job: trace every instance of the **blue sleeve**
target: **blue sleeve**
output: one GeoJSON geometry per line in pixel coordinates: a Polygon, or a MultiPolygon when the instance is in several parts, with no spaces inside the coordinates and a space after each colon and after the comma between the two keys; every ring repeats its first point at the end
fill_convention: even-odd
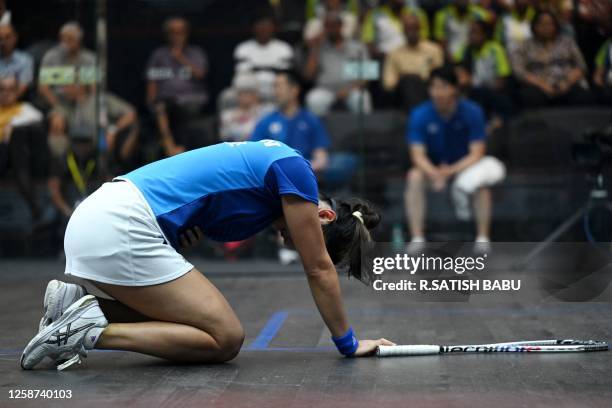
{"type": "Polygon", "coordinates": [[[313,116],[313,120],[314,140],[315,140],[314,147],[315,149],[320,148],[328,148],[331,144],[329,136],[321,120],[313,116]]]}
{"type": "Polygon", "coordinates": [[[316,178],[308,161],[302,157],[296,156],[292,156],[275,161],[271,166],[269,172],[274,175],[275,183],[279,195],[296,195],[307,201],[313,202],[318,205],[318,188],[316,178]]]}
{"type": "Polygon", "coordinates": [[[269,138],[267,133],[268,123],[267,117],[264,117],[257,123],[250,137],[251,142],[252,141],[258,141],[269,138]]]}
{"type": "Polygon", "coordinates": [[[476,141],[484,141],[486,138],[486,127],[485,118],[482,110],[479,105],[473,104],[469,112],[468,124],[470,133],[469,135],[469,139],[471,142],[476,141]]]}
{"type": "Polygon", "coordinates": [[[407,144],[424,144],[426,141],[426,121],[424,115],[422,111],[418,109],[414,109],[409,116],[408,121],[406,128],[405,140],[407,144]]]}

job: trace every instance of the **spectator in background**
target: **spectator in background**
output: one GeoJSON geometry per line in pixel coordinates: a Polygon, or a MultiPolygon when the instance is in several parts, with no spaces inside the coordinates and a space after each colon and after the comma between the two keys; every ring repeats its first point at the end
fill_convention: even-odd
{"type": "Polygon", "coordinates": [[[327,150],[330,145],[329,137],[321,121],[312,113],[300,106],[301,79],[298,74],[293,71],[280,71],[276,76],[274,84],[278,110],[266,116],[257,124],[251,137],[253,141],[268,139],[278,140],[299,151],[305,159],[310,161],[313,171],[320,173],[328,166],[328,154],[327,150]]]}
{"type": "Polygon", "coordinates": [[[33,79],[33,62],[31,57],[26,53],[16,49],[17,40],[18,40],[17,34],[13,26],[9,24],[0,24],[0,77],[13,77],[17,80],[18,92],[18,99],[21,99],[27,91],[33,79]]]}
{"type": "Polygon", "coordinates": [[[336,14],[342,19],[342,37],[346,40],[353,39],[356,33],[358,24],[358,18],[355,4],[344,5],[342,0],[323,0],[320,2],[317,0],[309,0],[307,3],[307,20],[303,34],[303,39],[308,46],[311,41],[319,41],[319,37],[324,36],[324,22],[326,16],[332,14],[336,14]]]}
{"type": "Polygon", "coordinates": [[[406,40],[404,45],[390,52],[385,58],[382,82],[385,90],[396,93],[400,99],[402,108],[408,111],[417,104],[427,99],[427,81],[432,70],[441,66],[444,61],[444,54],[442,48],[437,44],[422,37],[420,26],[420,20],[414,15],[404,15],[403,20],[404,32],[406,40]]]}
{"type": "Polygon", "coordinates": [[[405,41],[402,16],[407,15],[414,15],[420,20],[420,28],[421,38],[429,38],[429,22],[427,16],[423,10],[415,6],[407,6],[405,0],[389,0],[388,4],[373,9],[367,14],[363,23],[361,36],[362,40],[368,47],[371,55],[376,58],[382,58],[386,54],[403,45],[405,41]]]}
{"type": "Polygon", "coordinates": [[[516,77],[521,83],[520,93],[522,102],[525,106],[535,107],[556,104],[586,104],[590,102],[591,98],[585,78],[587,68],[582,55],[575,41],[569,36],[560,34],[560,27],[559,22],[555,15],[550,12],[544,11],[536,14],[532,23],[533,38],[525,41],[511,56],[512,67],[516,77]]]}
{"type": "Polygon", "coordinates": [[[595,60],[595,71],[593,75],[593,82],[595,85],[599,101],[604,104],[612,105],[612,36],[603,44],[598,53],[595,60]]]}
{"type": "Polygon", "coordinates": [[[465,47],[468,41],[470,25],[474,20],[482,20],[488,22],[492,22],[493,16],[489,11],[477,5],[471,4],[469,0],[454,0],[448,5],[436,12],[434,19],[434,38],[443,45],[450,60],[457,61],[460,57],[460,53],[465,47]]]}
{"type": "Polygon", "coordinates": [[[506,174],[503,164],[496,159],[486,155],[486,138],[484,117],[479,105],[459,97],[458,80],[452,66],[447,66],[434,70],[431,75],[429,92],[432,99],[416,107],[410,114],[406,135],[413,167],[408,171],[405,204],[412,240],[407,249],[412,253],[421,250],[425,241],[425,229],[426,189],[428,185],[434,190],[441,193],[452,180],[451,193],[458,219],[470,219],[470,200],[473,196],[473,203],[477,233],[475,250],[486,251],[489,245],[491,213],[491,193],[488,187],[502,180],[506,174]]]}
{"type": "MultiPolygon", "coordinates": [[[[137,147],[138,135],[138,124],[136,111],[134,107],[112,93],[105,93],[104,98],[104,111],[106,115],[103,122],[108,122],[104,142],[105,148],[110,160],[111,172],[116,173],[131,169],[132,165],[131,160],[137,147]]],[[[95,146],[96,136],[96,111],[97,99],[91,88],[82,84],[73,86],[73,103],[67,104],[63,108],[67,118],[67,132],[71,141],[89,139],[95,146]]]]}
{"type": "Polygon", "coordinates": [[[50,106],[49,121],[49,144],[52,154],[57,157],[61,156],[65,153],[68,146],[68,140],[66,132],[67,108],[76,102],[75,93],[79,88],[81,83],[93,88],[95,80],[95,55],[89,50],[82,48],[83,31],[77,22],[68,22],[61,27],[59,35],[60,43],[45,53],[41,63],[38,88],[42,99],[50,106]]]}
{"type": "Polygon", "coordinates": [[[284,70],[288,69],[292,66],[294,56],[293,51],[290,45],[282,41],[275,38],[276,28],[274,19],[268,15],[264,15],[257,18],[254,24],[253,29],[254,38],[246,41],[238,45],[234,52],[234,57],[236,62],[235,71],[235,76],[249,71],[254,73],[259,83],[259,87],[260,97],[265,101],[270,101],[274,99],[274,80],[276,70],[284,70]]]}
{"type": "Polygon", "coordinates": [[[37,165],[40,174],[46,172],[45,166],[47,146],[42,126],[43,114],[28,103],[19,101],[20,84],[14,76],[0,77],[0,175],[4,174],[10,165],[14,172],[14,178],[21,194],[24,198],[35,222],[39,222],[43,214],[41,206],[36,199],[32,181],[32,171],[37,165]]]}
{"type": "Polygon", "coordinates": [[[345,67],[350,63],[368,59],[367,49],[359,42],[345,39],[342,34],[343,20],[339,14],[332,13],[326,15],[324,19],[324,35],[316,40],[310,43],[309,51],[304,74],[306,79],[315,83],[315,87],[306,95],[306,104],[309,110],[320,116],[325,115],[336,105],[341,105],[348,108],[352,113],[371,113],[372,105],[370,94],[364,87],[364,81],[357,81],[345,78],[345,67]]]}
{"type": "Polygon", "coordinates": [[[237,104],[235,107],[226,109],[221,112],[220,136],[222,140],[235,142],[244,141],[249,139],[258,121],[265,115],[273,110],[273,105],[268,103],[262,104],[259,99],[258,83],[256,78],[253,74],[247,73],[238,75],[234,80],[233,87],[237,93],[237,104]]]}
{"type": "Polygon", "coordinates": [[[511,8],[498,19],[495,34],[497,41],[503,44],[507,51],[512,52],[518,48],[523,42],[531,37],[531,24],[536,12],[532,0],[515,0],[511,8]]]}
{"type": "Polygon", "coordinates": [[[460,85],[468,91],[469,98],[475,101],[485,108],[489,122],[487,128],[489,134],[502,127],[511,114],[512,106],[511,100],[508,96],[507,82],[511,74],[511,69],[504,49],[498,42],[491,39],[490,26],[482,21],[476,20],[471,25],[468,45],[462,54],[461,60],[457,69],[460,85]]]}
{"type": "Polygon", "coordinates": [[[568,35],[572,37],[576,37],[576,34],[572,19],[574,10],[574,0],[540,0],[535,2],[536,10],[542,12],[549,12],[555,15],[559,24],[559,31],[561,34],[568,35]]]}
{"type": "Polygon", "coordinates": [[[203,139],[195,137],[193,132],[187,132],[183,126],[201,117],[203,108],[208,100],[208,95],[204,81],[208,70],[208,62],[207,57],[203,50],[188,43],[190,30],[189,24],[185,19],[178,17],[172,17],[165,21],[163,27],[168,44],[155,50],[151,56],[147,65],[146,75],[147,79],[147,103],[155,114],[157,126],[161,136],[161,143],[166,155],[171,156],[194,148],[201,147],[204,143],[203,139]]]}

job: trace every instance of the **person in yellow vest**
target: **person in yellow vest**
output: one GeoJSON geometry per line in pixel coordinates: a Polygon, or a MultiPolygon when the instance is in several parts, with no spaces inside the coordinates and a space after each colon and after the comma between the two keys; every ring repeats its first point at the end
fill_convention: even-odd
{"type": "Polygon", "coordinates": [[[452,61],[457,62],[460,58],[461,51],[468,44],[470,25],[474,20],[479,20],[492,23],[493,19],[493,15],[486,9],[474,4],[471,4],[469,0],[453,0],[450,4],[436,12],[434,19],[434,38],[443,45],[446,50],[448,56],[452,61]]]}
{"type": "Polygon", "coordinates": [[[362,41],[368,46],[371,57],[380,58],[405,44],[405,39],[402,18],[405,15],[416,15],[420,22],[421,38],[428,38],[430,37],[429,22],[426,14],[420,7],[407,6],[404,0],[390,0],[387,5],[375,8],[367,14],[363,23],[361,37],[362,41]]]}

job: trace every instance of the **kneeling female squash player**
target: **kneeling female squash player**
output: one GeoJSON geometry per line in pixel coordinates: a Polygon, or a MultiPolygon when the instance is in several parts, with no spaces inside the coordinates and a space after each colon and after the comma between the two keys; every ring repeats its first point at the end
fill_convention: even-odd
{"type": "Polygon", "coordinates": [[[278,141],[264,140],[257,142],[223,143],[191,151],[149,164],[104,184],[78,206],[69,221],[65,235],[66,273],[81,284],[49,281],[44,300],[45,309],[39,332],[26,347],[21,358],[21,368],[31,369],[48,356],[63,368],[77,362],[93,348],[134,351],[175,361],[208,363],[229,361],[238,354],[245,336],[242,325],[224,297],[211,282],[178,252],[178,247],[191,245],[203,236],[219,241],[241,241],[271,225],[280,231],[287,245],[295,248],[300,256],[314,300],[339,352],[347,356],[364,356],[372,354],[378,345],[393,345],[389,340],[357,340],[345,314],[335,264],[347,264],[350,275],[365,282],[369,277],[361,268],[361,246],[371,240],[369,230],[378,224],[380,218],[367,203],[358,199],[344,201],[320,197],[315,176],[308,162],[296,151],[278,141]]]}

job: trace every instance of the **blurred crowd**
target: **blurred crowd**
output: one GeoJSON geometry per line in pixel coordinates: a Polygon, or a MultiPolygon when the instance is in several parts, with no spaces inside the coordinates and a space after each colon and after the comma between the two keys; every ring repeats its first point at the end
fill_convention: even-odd
{"type": "MultiPolygon", "coordinates": [[[[154,159],[170,156],[219,141],[278,139],[303,152],[324,184],[325,180],[349,179],[357,162],[346,155],[330,153],[331,139],[320,118],[335,110],[366,114],[378,109],[396,109],[424,127],[408,126],[406,140],[410,146],[426,144],[423,134],[433,128],[423,106],[433,99],[433,115],[443,116],[448,97],[440,87],[451,86],[455,100],[449,115],[466,110],[466,126],[478,132],[466,136],[464,147],[450,149],[460,153],[455,162],[472,154],[473,141],[499,129],[514,115],[524,109],[564,105],[612,105],[612,2],[599,0],[379,0],[344,0],[270,1],[252,21],[252,36],[234,48],[233,79],[219,95],[210,95],[207,76],[216,57],[190,40],[191,21],[184,17],[168,17],[160,28],[167,39],[143,62],[146,114],[138,114],[135,101],[127,102],[108,89],[99,89],[97,55],[83,45],[83,28],[72,20],[59,27],[57,42],[38,56],[25,53],[19,41],[19,28],[11,24],[11,13],[4,0],[0,0],[0,176],[16,185],[28,205],[35,229],[61,220],[65,224],[76,205],[104,181],[154,159]],[[586,23],[604,39],[593,61],[587,61],[577,39],[574,22],[586,23]],[[300,41],[284,41],[280,32],[286,11],[298,4],[305,8],[300,41]],[[38,174],[45,178],[51,203],[41,202],[35,193],[33,180],[38,174]],[[460,94],[482,111],[482,123],[475,124],[472,106],[459,105],[460,94]],[[142,138],[143,121],[149,121],[156,137],[142,138]],[[155,154],[145,154],[144,140],[153,140],[155,154]],[[212,121],[203,112],[212,105],[216,114],[212,121]],[[434,71],[441,84],[431,83],[434,71]]],[[[446,159],[430,155],[424,163],[418,148],[411,151],[414,167],[409,174],[406,199],[417,212],[407,209],[414,242],[423,242],[423,196],[415,186],[428,177],[437,185],[478,163],[484,173],[504,172],[481,152],[452,172],[446,159]]],[[[488,240],[487,214],[479,216],[478,239],[488,240]]],[[[485,193],[479,207],[490,207],[485,193]]]]}

